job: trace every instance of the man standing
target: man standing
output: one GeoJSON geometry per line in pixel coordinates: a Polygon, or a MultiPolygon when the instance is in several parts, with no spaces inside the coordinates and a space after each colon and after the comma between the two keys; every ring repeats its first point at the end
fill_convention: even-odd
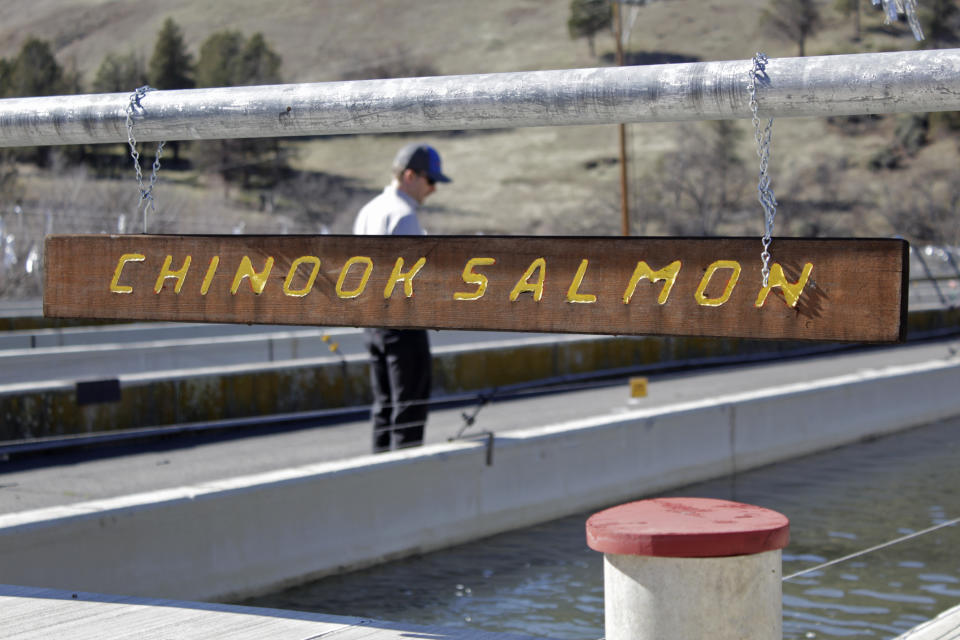
{"type": "MultiPolygon", "coordinates": [[[[431,357],[426,330],[366,329],[365,338],[370,355],[371,381],[374,396],[372,410],[374,452],[422,445],[431,384],[431,357]]],[[[424,235],[417,217],[418,208],[435,189],[436,182],[451,182],[442,172],[440,156],[435,149],[425,143],[412,143],[401,148],[393,162],[393,180],[380,194],[361,209],[354,224],[353,233],[363,235],[424,235]]]]}

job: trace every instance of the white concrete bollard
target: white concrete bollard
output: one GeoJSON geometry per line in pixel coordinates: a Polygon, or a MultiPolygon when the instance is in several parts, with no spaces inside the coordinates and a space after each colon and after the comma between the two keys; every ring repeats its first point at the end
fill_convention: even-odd
{"type": "Polygon", "coordinates": [[[591,548],[604,553],[605,639],[610,640],[778,640],[782,637],[781,549],[789,542],[789,520],[781,514],[761,507],[717,499],[676,497],[651,499],[622,505],[596,513],[586,521],[587,541],[591,548]]]}

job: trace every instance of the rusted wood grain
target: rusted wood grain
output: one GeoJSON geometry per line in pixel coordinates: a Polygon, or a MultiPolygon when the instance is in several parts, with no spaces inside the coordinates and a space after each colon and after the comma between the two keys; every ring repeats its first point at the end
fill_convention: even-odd
{"type": "Polygon", "coordinates": [[[51,317],[346,326],[367,326],[530,331],[636,335],[672,335],[881,342],[905,339],[908,244],[897,239],[774,239],[770,288],[762,287],[758,238],[491,237],[487,236],[219,236],[99,235],[95,236],[51,236],[46,240],[44,314],[51,317]]]}

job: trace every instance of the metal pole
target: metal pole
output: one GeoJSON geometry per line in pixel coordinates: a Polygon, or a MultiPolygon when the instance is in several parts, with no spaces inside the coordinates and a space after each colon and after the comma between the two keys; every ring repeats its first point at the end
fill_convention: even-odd
{"type": "MultiPolygon", "coordinates": [[[[621,195],[621,232],[623,236],[630,236],[630,221],[628,191],[627,157],[626,152],[626,127],[625,123],[618,123],[619,158],[621,195]]],[[[614,14],[616,48],[616,66],[623,66],[624,62],[622,36],[623,32],[622,25],[622,13],[619,3],[614,2],[612,7],[614,14]]]]}
{"type": "MultiPolygon", "coordinates": [[[[138,141],[216,139],[499,128],[513,127],[751,118],[747,85],[751,60],[360,81],[149,92],[141,102],[144,110],[134,117],[138,141]]],[[[960,110],[960,49],[771,59],[767,67],[768,81],[759,85],[760,116],[786,117],[960,110]]],[[[0,147],[125,142],[128,93],[0,99],[0,147]]]]}

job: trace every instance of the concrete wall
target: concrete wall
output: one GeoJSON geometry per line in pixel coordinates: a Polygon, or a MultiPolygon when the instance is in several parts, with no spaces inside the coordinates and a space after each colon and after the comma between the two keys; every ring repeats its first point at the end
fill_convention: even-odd
{"type": "Polygon", "coordinates": [[[484,442],[450,443],[131,496],[0,516],[0,583],[191,599],[234,599],[316,577],[463,542],[824,449],[960,414],[960,365],[939,361],[753,392],[513,432],[495,439],[492,466],[487,466],[484,442]]]}
{"type": "MultiPolygon", "coordinates": [[[[121,394],[120,401],[78,405],[74,382],[0,385],[0,441],[138,428],[357,406],[368,404],[370,397],[366,358],[356,355],[344,358],[328,357],[253,364],[186,369],[119,376],[121,394]]],[[[476,344],[467,349],[450,347],[434,349],[434,398],[440,398],[492,388],[504,389],[547,379],[572,379],[596,374],[770,357],[813,352],[833,348],[833,343],[791,342],[678,337],[626,337],[562,336],[553,341],[541,338],[476,344]]],[[[960,309],[910,313],[910,339],[956,332],[960,325],[960,309]]]]}
{"type": "MultiPolygon", "coordinates": [[[[366,356],[354,355],[342,359],[330,357],[119,375],[120,400],[82,405],[77,402],[76,385],[68,381],[0,385],[0,441],[87,433],[328,409],[364,405],[370,401],[366,356]]],[[[808,343],[692,338],[566,336],[551,340],[544,338],[475,344],[467,349],[450,347],[434,349],[434,399],[493,388],[504,389],[543,380],[574,379],[603,372],[612,373],[646,367],[669,367],[745,358],[758,358],[823,349],[823,345],[808,343]]]]}

